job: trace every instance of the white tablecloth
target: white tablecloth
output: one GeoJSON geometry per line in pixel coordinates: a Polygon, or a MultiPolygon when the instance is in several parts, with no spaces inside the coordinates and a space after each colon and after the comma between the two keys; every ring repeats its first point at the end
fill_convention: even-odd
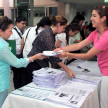
{"type": "MultiPolygon", "coordinates": [[[[49,102],[36,99],[26,97],[12,94],[9,94],[7,98],[2,107],[3,108],[70,108],[62,105],[60,105],[53,103],[49,102]]],[[[100,84],[98,84],[96,89],[90,94],[84,102],[82,106],[79,108],[99,108],[99,96],[100,84]]],[[[76,71],[75,67],[79,64],[84,62],[85,61],[78,60],[76,61],[75,62],[68,65],[70,68],[71,66],[71,68],[74,72],[74,68],[76,71]],[[72,68],[73,66],[73,70],[72,68]]],[[[100,75],[100,71],[99,71],[95,73],[98,75],[100,75]]],[[[93,62],[89,62],[90,64],[92,63],[93,65],[93,62]]],[[[95,66],[95,72],[96,70],[97,66],[96,68],[95,66]]],[[[28,85],[34,84],[32,83],[28,85]]]]}

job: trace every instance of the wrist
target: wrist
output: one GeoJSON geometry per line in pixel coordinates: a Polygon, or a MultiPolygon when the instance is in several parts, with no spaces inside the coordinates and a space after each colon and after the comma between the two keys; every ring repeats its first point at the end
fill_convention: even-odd
{"type": "Polygon", "coordinates": [[[33,62],[35,61],[31,58],[33,57],[30,57],[30,61],[33,62]]]}
{"type": "Polygon", "coordinates": [[[61,48],[60,46],[60,50],[63,50],[62,46],[61,48]]]}

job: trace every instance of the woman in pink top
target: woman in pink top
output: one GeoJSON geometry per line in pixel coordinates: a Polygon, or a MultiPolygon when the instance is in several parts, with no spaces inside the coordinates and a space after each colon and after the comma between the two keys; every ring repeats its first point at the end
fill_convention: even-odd
{"type": "Polygon", "coordinates": [[[66,52],[62,52],[60,56],[58,57],[68,57],[70,59],[74,58],[77,59],[82,59],[86,60],[96,55],[97,55],[98,59],[98,65],[103,76],[102,78],[101,87],[101,94],[100,92],[101,99],[100,97],[101,101],[100,102],[101,108],[108,108],[108,7],[106,6],[97,6],[93,8],[91,20],[92,22],[92,26],[97,29],[90,34],[86,39],[77,44],[75,44],[65,47],[56,49],[53,51],[57,51],[62,49],[64,49],[62,50],[66,52]],[[66,51],[73,51],[78,50],[88,45],[93,42],[94,43],[94,47],[92,48],[86,53],[79,54],[69,53],[66,51]]]}

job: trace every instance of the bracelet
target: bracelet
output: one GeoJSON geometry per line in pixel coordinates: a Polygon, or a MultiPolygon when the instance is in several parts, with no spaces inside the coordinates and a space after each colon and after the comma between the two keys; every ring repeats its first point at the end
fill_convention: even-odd
{"type": "Polygon", "coordinates": [[[31,62],[34,62],[34,60],[30,57],[31,62]]]}
{"type": "Polygon", "coordinates": [[[67,58],[68,60],[68,56],[69,52],[67,52],[66,60],[67,58]]]}
{"type": "Polygon", "coordinates": [[[64,48],[60,47],[61,50],[64,50],[62,49],[64,48]]]}

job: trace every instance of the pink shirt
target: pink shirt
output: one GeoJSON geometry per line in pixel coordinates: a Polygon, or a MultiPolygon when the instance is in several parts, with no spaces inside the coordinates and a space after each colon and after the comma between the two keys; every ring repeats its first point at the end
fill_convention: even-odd
{"type": "Polygon", "coordinates": [[[108,30],[105,30],[104,32],[99,39],[97,38],[99,34],[99,33],[96,29],[95,31],[91,33],[87,39],[88,39],[94,42],[94,47],[99,50],[101,50],[101,51],[98,55],[97,53],[98,61],[98,65],[103,76],[108,76],[108,30]]]}

